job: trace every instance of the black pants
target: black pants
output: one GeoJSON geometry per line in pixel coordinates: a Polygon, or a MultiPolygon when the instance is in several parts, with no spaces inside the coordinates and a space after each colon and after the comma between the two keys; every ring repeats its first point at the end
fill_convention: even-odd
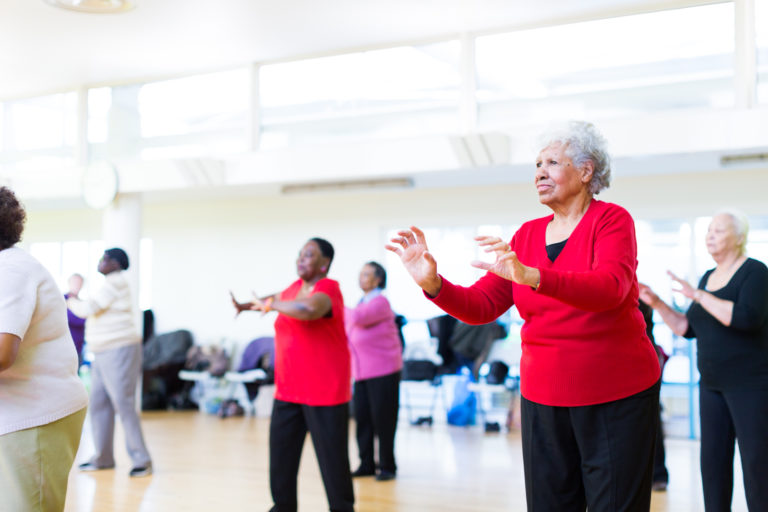
{"type": "Polygon", "coordinates": [[[400,371],[391,374],[354,382],[354,409],[356,424],[356,435],[361,463],[360,468],[367,471],[373,472],[376,467],[374,449],[374,439],[378,438],[379,450],[379,468],[383,471],[395,473],[396,469],[394,450],[394,442],[398,418],[400,371]]]}
{"type": "Polygon", "coordinates": [[[310,432],[331,512],[354,512],[354,497],[348,453],[349,403],[332,406],[311,406],[275,400],[272,413],[270,428],[270,484],[274,505],[272,512],[297,512],[297,479],[301,455],[307,432],[310,432]]]}
{"type": "Polygon", "coordinates": [[[661,416],[661,408],[660,406],[656,424],[656,445],[654,459],[653,478],[653,482],[662,482],[667,483],[669,479],[668,471],[665,464],[665,456],[664,435],[663,424],[661,416]]]}
{"type": "Polygon", "coordinates": [[[700,386],[701,449],[701,470],[706,512],[730,511],[733,491],[733,467],[736,438],[739,444],[747,505],[750,511],[768,511],[768,413],[768,390],[740,390],[719,392],[700,386]]]}
{"type": "Polygon", "coordinates": [[[590,512],[648,511],[650,507],[651,486],[659,402],[660,381],[650,388],[627,398],[601,404],[576,407],[562,407],[546,406],[522,399],[522,439],[527,505],[528,512],[559,512],[584,511],[588,507],[590,512]]]}

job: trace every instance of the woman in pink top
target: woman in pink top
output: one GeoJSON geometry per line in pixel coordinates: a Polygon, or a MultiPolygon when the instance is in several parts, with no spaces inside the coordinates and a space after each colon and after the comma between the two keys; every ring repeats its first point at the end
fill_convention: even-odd
{"type": "Polygon", "coordinates": [[[402,366],[402,348],[394,314],[387,299],[381,293],[386,285],[386,273],[383,267],[375,262],[367,262],[360,272],[359,285],[365,294],[356,307],[347,309],[345,323],[351,351],[354,382],[354,412],[357,426],[356,433],[361,463],[352,476],[375,476],[378,481],[395,479],[396,469],[394,453],[394,442],[399,406],[399,385],[402,366]],[[374,455],[374,436],[379,440],[379,471],[377,475],[374,455]]]}

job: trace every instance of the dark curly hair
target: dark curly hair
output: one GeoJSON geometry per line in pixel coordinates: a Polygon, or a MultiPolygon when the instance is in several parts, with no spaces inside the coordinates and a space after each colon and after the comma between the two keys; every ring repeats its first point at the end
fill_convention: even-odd
{"type": "Polygon", "coordinates": [[[18,200],[13,191],[4,186],[0,188],[0,250],[4,250],[13,246],[20,241],[23,231],[26,218],[26,213],[24,207],[18,200]]]}

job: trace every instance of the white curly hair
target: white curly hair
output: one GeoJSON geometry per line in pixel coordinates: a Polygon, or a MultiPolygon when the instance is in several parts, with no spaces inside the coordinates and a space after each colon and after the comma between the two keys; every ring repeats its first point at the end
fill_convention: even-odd
{"type": "Polygon", "coordinates": [[[581,121],[568,121],[562,125],[551,128],[539,137],[540,147],[545,148],[554,144],[561,144],[565,146],[565,153],[572,161],[575,167],[579,168],[586,162],[591,161],[593,165],[593,174],[589,184],[589,192],[594,195],[610,186],[611,174],[610,157],[607,152],[605,138],[600,134],[592,123],[581,121]]]}

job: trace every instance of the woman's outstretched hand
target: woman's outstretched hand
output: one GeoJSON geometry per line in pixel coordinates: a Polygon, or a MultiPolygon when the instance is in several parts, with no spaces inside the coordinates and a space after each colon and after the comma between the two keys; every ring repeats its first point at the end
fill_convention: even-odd
{"type": "Polygon", "coordinates": [[[681,288],[672,290],[683,294],[687,299],[695,300],[695,294],[697,290],[692,286],[685,280],[679,277],[670,271],[666,271],[672,280],[680,284],[681,288]]]}
{"type": "Polygon", "coordinates": [[[475,239],[480,247],[483,247],[485,252],[491,252],[495,253],[496,259],[493,263],[489,263],[481,261],[472,261],[471,266],[491,272],[503,278],[519,284],[527,285],[535,288],[539,286],[540,272],[536,268],[527,266],[521,263],[515,252],[511,250],[510,244],[498,237],[492,236],[477,236],[475,239]]]}
{"type": "Polygon", "coordinates": [[[270,311],[273,300],[273,298],[269,297],[263,300],[254,292],[252,292],[253,300],[249,302],[238,302],[230,290],[230,296],[233,304],[236,310],[236,317],[243,311],[261,311],[263,315],[270,311]]]}
{"type": "Polygon", "coordinates": [[[253,299],[250,303],[249,309],[255,311],[260,311],[262,314],[262,316],[271,311],[271,306],[273,302],[273,297],[268,297],[263,300],[254,292],[252,291],[253,299]]]}
{"type": "Polygon", "coordinates": [[[397,237],[391,238],[391,244],[386,244],[385,248],[399,256],[405,268],[417,284],[429,295],[435,297],[439,292],[443,281],[437,273],[437,265],[435,260],[428,249],[424,234],[419,228],[411,226],[410,230],[398,230],[397,237]]]}
{"type": "Polygon", "coordinates": [[[252,303],[250,302],[241,303],[236,300],[231,290],[230,292],[230,296],[233,304],[236,310],[236,317],[243,311],[250,310],[252,303]]]}
{"type": "Polygon", "coordinates": [[[639,289],[639,299],[645,303],[649,306],[654,309],[658,306],[661,300],[657,294],[647,285],[643,283],[638,283],[639,289]]]}

